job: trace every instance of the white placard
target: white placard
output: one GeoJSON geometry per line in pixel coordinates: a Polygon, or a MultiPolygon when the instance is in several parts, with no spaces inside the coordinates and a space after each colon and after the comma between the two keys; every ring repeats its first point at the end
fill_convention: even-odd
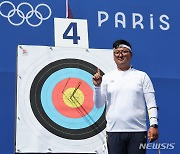
{"type": "Polygon", "coordinates": [[[56,18],[54,19],[54,23],[55,41],[55,46],[66,47],[74,47],[85,48],[89,48],[88,33],[87,20],[77,19],[70,19],[60,18],[56,18]]]}

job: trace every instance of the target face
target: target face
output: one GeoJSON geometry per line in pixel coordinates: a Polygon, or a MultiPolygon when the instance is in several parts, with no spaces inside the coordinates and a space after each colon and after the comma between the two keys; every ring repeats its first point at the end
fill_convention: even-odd
{"type": "Polygon", "coordinates": [[[98,67],[101,71],[101,75],[114,69],[115,65],[112,60],[111,53],[113,52],[109,50],[106,51],[93,49],[89,50],[74,48],[64,48],[56,47],[52,48],[43,46],[44,47],[36,46],[21,46],[18,51],[17,101],[17,113],[16,136],[16,152],[48,152],[55,153],[60,152],[75,153],[77,152],[92,153],[105,142],[105,129],[106,125],[105,116],[105,105],[100,108],[96,108],[93,101],[93,94],[94,86],[92,82],[92,77],[96,72],[98,67]]]}
{"type": "Polygon", "coordinates": [[[31,88],[30,97],[31,106],[34,114],[40,123],[48,130],[57,136],[69,139],[79,140],[88,138],[94,136],[100,132],[105,129],[105,122],[104,111],[105,113],[104,107],[97,109],[94,105],[93,98],[93,94],[92,75],[96,73],[97,67],[87,62],[77,59],[63,59],[51,63],[43,68],[37,75],[34,80],[31,88]]]}

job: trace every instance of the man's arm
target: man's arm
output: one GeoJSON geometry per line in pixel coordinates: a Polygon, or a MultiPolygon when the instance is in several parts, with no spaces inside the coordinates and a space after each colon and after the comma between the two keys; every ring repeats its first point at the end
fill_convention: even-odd
{"type": "Polygon", "coordinates": [[[151,142],[156,141],[154,140],[158,139],[158,106],[157,108],[155,97],[154,92],[150,92],[152,93],[145,93],[144,95],[146,103],[147,109],[148,109],[148,113],[150,125],[150,127],[148,131],[148,137],[150,141],[151,142]]]}
{"type": "Polygon", "coordinates": [[[97,73],[94,75],[92,80],[93,80],[94,87],[93,100],[94,102],[96,107],[99,108],[103,106],[105,102],[106,97],[104,93],[103,95],[104,87],[102,81],[102,77],[100,73],[100,69],[98,67],[97,69],[97,73]]]}
{"type": "Polygon", "coordinates": [[[106,100],[106,97],[103,93],[102,95],[101,87],[95,87],[93,95],[93,100],[95,104],[96,108],[100,108],[104,105],[106,100]]]}

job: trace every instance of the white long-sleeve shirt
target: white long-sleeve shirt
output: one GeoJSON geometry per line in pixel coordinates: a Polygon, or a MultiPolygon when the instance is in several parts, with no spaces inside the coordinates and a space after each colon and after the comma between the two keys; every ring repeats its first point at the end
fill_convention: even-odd
{"type": "Polygon", "coordinates": [[[158,124],[157,117],[157,111],[153,85],[150,79],[146,73],[133,68],[128,69],[130,70],[123,71],[115,70],[109,73],[108,73],[103,76],[102,82],[100,87],[95,87],[94,94],[94,101],[97,108],[101,107],[106,102],[106,109],[107,131],[110,132],[132,132],[145,131],[147,130],[146,121],[146,106],[149,111],[150,125],[154,124],[158,124]]]}

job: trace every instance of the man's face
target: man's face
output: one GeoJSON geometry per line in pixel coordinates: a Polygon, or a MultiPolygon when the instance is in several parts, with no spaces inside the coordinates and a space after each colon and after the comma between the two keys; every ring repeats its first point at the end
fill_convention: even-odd
{"type": "Polygon", "coordinates": [[[118,48],[113,50],[114,60],[115,62],[119,68],[123,67],[127,67],[130,66],[130,62],[132,57],[132,54],[130,50],[125,47],[120,47],[122,48],[118,48]]]}

